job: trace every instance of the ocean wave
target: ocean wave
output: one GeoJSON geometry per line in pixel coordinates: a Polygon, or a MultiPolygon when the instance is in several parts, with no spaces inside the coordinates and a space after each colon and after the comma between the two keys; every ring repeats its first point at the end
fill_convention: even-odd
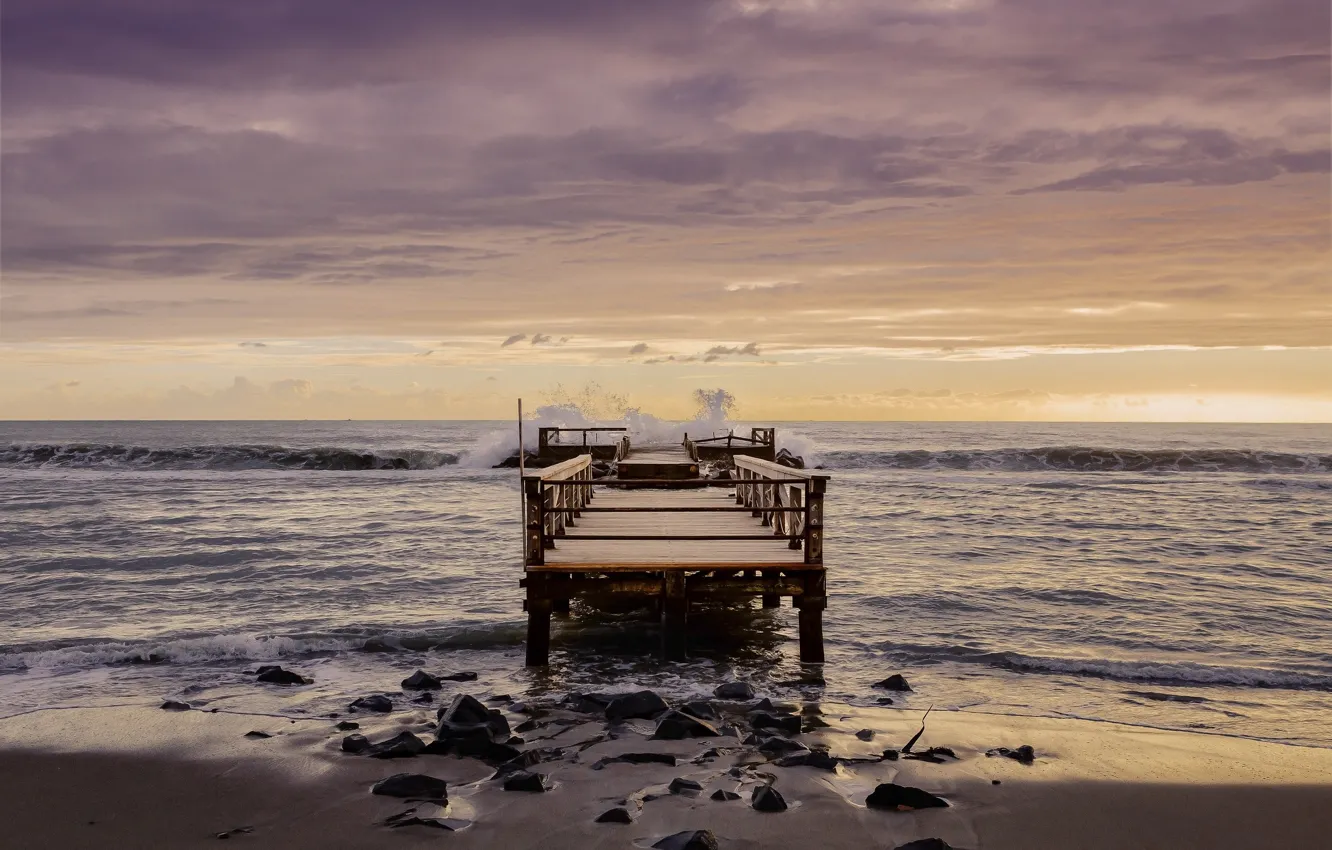
{"type": "Polygon", "coordinates": [[[1161,471],[1184,472],[1311,473],[1332,473],[1332,454],[1307,454],[1239,449],[1169,449],[1149,450],[1067,446],[1052,447],[963,450],[830,451],[821,456],[827,468],[858,469],[978,470],[1008,471],[1151,472],[1161,471]]]}
{"type": "Polygon", "coordinates": [[[40,669],[66,670],[129,664],[178,664],[281,659],[342,652],[393,653],[447,649],[479,649],[505,647],[520,644],[524,634],[522,623],[476,623],[435,631],[396,632],[384,630],[351,630],[299,635],[226,634],[141,641],[94,641],[72,645],[37,645],[0,651],[0,673],[40,669]]]}
{"type": "Polygon", "coordinates": [[[231,470],[252,469],[351,470],[433,469],[458,463],[459,454],[419,449],[383,450],[374,451],[334,447],[297,448],[265,445],[212,445],[161,448],[118,444],[68,443],[64,444],[11,444],[0,448],[0,468],[93,468],[159,470],[231,470]]]}
{"type": "Polygon", "coordinates": [[[1121,660],[1030,655],[1014,651],[995,651],[968,646],[885,643],[877,645],[898,662],[908,664],[937,664],[942,662],[979,665],[1025,673],[1081,676],[1123,682],[1172,686],[1203,685],[1275,689],[1332,691],[1332,674],[1256,667],[1229,666],[1183,661],[1121,660]]]}

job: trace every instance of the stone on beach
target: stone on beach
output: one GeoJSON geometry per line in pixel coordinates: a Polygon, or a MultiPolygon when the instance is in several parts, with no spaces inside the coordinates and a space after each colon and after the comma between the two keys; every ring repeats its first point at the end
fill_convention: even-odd
{"type": "Polygon", "coordinates": [[[830,771],[835,770],[840,762],[836,757],[832,757],[826,752],[819,750],[793,752],[778,759],[773,763],[780,767],[808,766],[830,771]]]}
{"type": "Polygon", "coordinates": [[[856,732],[855,735],[860,741],[870,742],[874,740],[877,735],[877,731],[870,729],[863,729],[856,732]]]}
{"type": "Polygon", "coordinates": [[[441,680],[419,669],[410,676],[401,681],[401,686],[406,689],[419,690],[432,690],[441,688],[441,680]]]}
{"type": "Polygon", "coordinates": [[[502,789],[506,791],[539,793],[547,791],[547,783],[546,776],[540,773],[525,771],[518,771],[506,776],[502,789]]]}
{"type": "Polygon", "coordinates": [[[757,811],[774,813],[786,811],[789,807],[781,794],[772,785],[762,785],[754,790],[751,797],[751,807],[757,811]]]}
{"type": "Polygon", "coordinates": [[[258,682],[285,685],[297,685],[310,684],[313,680],[292,671],[289,671],[278,665],[267,665],[259,667],[256,671],[258,682]]]}
{"type": "Polygon", "coordinates": [[[353,721],[341,721],[334,727],[339,731],[348,731],[355,730],[360,728],[360,724],[353,721]]]}
{"type": "Polygon", "coordinates": [[[890,783],[884,783],[878,785],[866,800],[867,807],[898,811],[908,811],[927,808],[948,807],[949,803],[942,798],[918,788],[890,783]]]}
{"type": "Polygon", "coordinates": [[[703,786],[695,780],[681,777],[675,777],[669,785],[669,791],[673,794],[680,794],[686,792],[693,792],[698,793],[703,790],[703,786]]]}
{"type": "Polygon", "coordinates": [[[343,752],[355,754],[363,753],[372,746],[370,742],[364,735],[358,734],[353,734],[345,737],[342,742],[341,747],[343,752]]]}
{"type": "Polygon", "coordinates": [[[352,702],[349,706],[351,710],[360,710],[381,713],[390,713],[393,709],[392,701],[388,697],[381,695],[371,695],[364,697],[358,698],[352,702]]]}
{"type": "Polygon", "coordinates": [[[939,838],[926,838],[912,841],[902,845],[898,845],[894,850],[955,850],[951,845],[939,838]]]}
{"type": "Polygon", "coordinates": [[[478,674],[472,671],[462,671],[456,673],[448,674],[438,677],[442,681],[455,681],[460,682],[477,680],[478,674]]]}
{"type": "Polygon", "coordinates": [[[1034,763],[1035,757],[1034,748],[1029,745],[1022,745],[1015,749],[1010,749],[1006,747],[1001,747],[989,750],[986,754],[988,756],[999,756],[1006,757],[1027,765],[1034,763]]]}
{"type": "Polygon", "coordinates": [[[386,759],[413,757],[421,753],[427,744],[411,732],[405,731],[393,737],[377,744],[373,744],[364,750],[365,754],[375,758],[386,759]]]}
{"type": "Polygon", "coordinates": [[[613,722],[619,722],[628,719],[651,719],[668,710],[670,706],[658,695],[648,689],[638,692],[617,696],[604,708],[607,719],[613,722]]]}
{"type": "Polygon", "coordinates": [[[776,715],[760,711],[754,711],[749,716],[750,723],[755,730],[770,728],[776,729],[789,735],[800,734],[801,730],[801,717],[796,715],[776,715]]]}
{"type": "Polygon", "coordinates": [[[610,809],[598,816],[595,820],[596,823],[612,823],[627,824],[632,823],[633,817],[627,809],[620,807],[610,809]]]}
{"type": "Polygon", "coordinates": [[[243,737],[250,739],[267,739],[272,737],[272,734],[256,730],[253,730],[246,733],[243,737]]]}
{"type": "Polygon", "coordinates": [[[902,692],[910,692],[912,689],[906,679],[900,674],[894,674],[874,684],[874,687],[881,688],[888,690],[902,692]]]}
{"type": "Polygon", "coordinates": [[[160,709],[172,711],[188,711],[193,707],[189,704],[190,703],[172,700],[166,700],[160,705],[160,709]]]}
{"type": "Polygon", "coordinates": [[[592,770],[600,770],[609,764],[619,763],[638,764],[659,763],[674,767],[677,763],[677,759],[674,755],[662,753],[626,753],[616,756],[609,756],[598,759],[592,766],[592,770]]]}
{"type": "Polygon", "coordinates": [[[447,800],[447,782],[424,774],[401,773],[391,776],[376,783],[371,790],[371,794],[403,798],[416,798],[434,800],[447,800]]]}
{"type": "Polygon", "coordinates": [[[709,797],[713,800],[718,801],[733,801],[741,799],[741,795],[732,791],[722,789],[718,789],[709,797]]]}
{"type": "Polygon", "coordinates": [[[748,683],[738,681],[725,683],[716,687],[713,692],[715,698],[726,700],[743,701],[753,699],[755,695],[754,689],[748,683]]]}
{"type": "Polygon", "coordinates": [[[651,846],[656,850],[718,850],[719,846],[715,835],[709,830],[687,830],[662,838],[651,846]]]}
{"type": "Polygon", "coordinates": [[[779,735],[773,735],[762,740],[757,747],[759,751],[771,756],[803,751],[808,751],[808,747],[801,743],[779,735]]]}
{"type": "Polygon", "coordinates": [[[715,726],[703,720],[681,711],[670,711],[661,718],[652,737],[658,740],[681,740],[686,738],[703,737],[718,737],[718,731],[715,726]]]}
{"type": "Polygon", "coordinates": [[[511,735],[510,727],[502,712],[489,708],[470,695],[460,694],[453,698],[450,704],[437,712],[439,723],[436,733],[437,739],[469,739],[479,742],[481,738],[508,740],[511,735]]]}

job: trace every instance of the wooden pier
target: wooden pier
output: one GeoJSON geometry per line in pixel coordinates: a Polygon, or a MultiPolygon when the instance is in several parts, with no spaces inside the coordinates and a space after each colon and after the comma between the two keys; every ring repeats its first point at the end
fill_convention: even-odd
{"type": "Polygon", "coordinates": [[[799,613],[800,659],[806,662],[823,662],[822,614],[827,602],[823,559],[824,497],[829,476],[790,468],[740,452],[734,453],[732,479],[699,478],[699,454],[688,439],[683,447],[629,449],[626,437],[615,478],[593,479],[591,453],[584,453],[523,477],[525,525],[525,606],[528,616],[527,665],[548,663],[552,613],[567,611],[571,598],[636,597],[655,605],[661,616],[664,656],[674,660],[686,655],[689,607],[692,602],[760,598],[764,607],[778,607],[782,597],[791,597],[799,613]]]}

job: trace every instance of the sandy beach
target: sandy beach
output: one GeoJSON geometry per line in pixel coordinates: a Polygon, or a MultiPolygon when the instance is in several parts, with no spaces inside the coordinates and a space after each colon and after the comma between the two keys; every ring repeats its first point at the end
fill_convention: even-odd
{"type": "MultiPolygon", "coordinates": [[[[921,838],[939,838],[956,848],[1249,848],[1318,845],[1332,829],[1332,750],[1089,721],[943,711],[932,714],[914,752],[945,746],[957,755],[941,761],[878,760],[885,748],[899,748],[919,729],[920,711],[810,704],[780,706],[830,724],[793,738],[844,760],[831,770],[810,766],[782,767],[734,736],[652,741],[653,721],[641,718],[613,725],[600,718],[555,707],[537,710],[539,726],[525,734],[521,750],[551,748],[533,769],[549,777],[546,793],[504,791],[493,767],[478,759],[436,754],[385,760],[344,753],[336,719],[302,720],[201,710],[165,711],[153,705],[35,711],[0,722],[0,796],[7,811],[0,847],[177,847],[231,840],[258,847],[436,846],[526,848],[642,848],[683,830],[711,830],[722,848],[796,847],[893,848],[921,838]],[[449,817],[456,833],[418,824],[390,829],[384,821],[419,804],[369,793],[374,782],[404,772],[425,774],[448,782],[448,809],[424,803],[417,815],[449,817]],[[880,782],[920,788],[947,799],[948,807],[896,812],[866,807],[865,800],[880,782]],[[749,801],[754,788],[771,781],[790,807],[778,813],[756,812],[749,801]],[[674,754],[678,764],[597,762],[629,752],[674,754]],[[987,750],[1031,744],[1037,757],[1029,766],[987,750]],[[594,822],[600,814],[620,806],[632,815],[630,824],[594,822]],[[670,793],[675,778],[696,779],[703,792],[670,793]],[[717,789],[739,792],[739,800],[712,800],[717,789]],[[863,741],[854,733],[874,729],[874,741],[863,741]]],[[[425,709],[380,716],[354,715],[371,742],[410,730],[431,741],[435,711],[425,709]]],[[[515,726],[529,717],[505,712],[515,726]]]]}

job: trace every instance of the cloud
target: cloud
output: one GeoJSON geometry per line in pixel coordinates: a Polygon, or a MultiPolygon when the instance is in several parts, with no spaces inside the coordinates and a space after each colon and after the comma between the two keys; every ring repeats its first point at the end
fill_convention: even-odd
{"type": "Polygon", "coordinates": [[[264,348],[268,347],[266,343],[254,341],[243,341],[238,344],[238,347],[245,348],[264,348]]]}
{"type": "Polygon", "coordinates": [[[519,334],[515,334],[508,337],[502,342],[500,347],[508,347],[524,340],[527,338],[526,334],[521,333],[519,334]]]}
{"type": "Polygon", "coordinates": [[[533,346],[550,343],[552,341],[552,337],[548,335],[540,333],[537,333],[532,336],[530,343],[533,346]]]}
{"type": "Polygon", "coordinates": [[[648,344],[640,342],[632,346],[629,350],[629,355],[636,355],[646,353],[649,349],[648,344]]]}

